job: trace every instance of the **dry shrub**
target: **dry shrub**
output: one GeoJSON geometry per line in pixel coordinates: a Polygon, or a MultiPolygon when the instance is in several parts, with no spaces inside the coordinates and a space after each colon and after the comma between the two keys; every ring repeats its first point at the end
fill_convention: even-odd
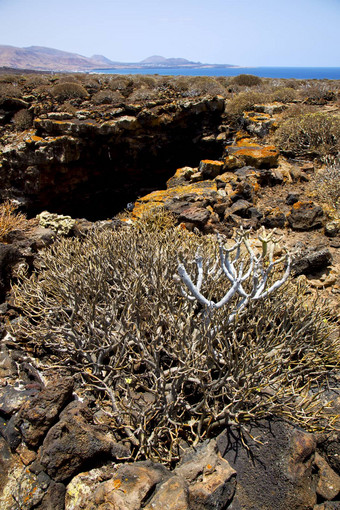
{"type": "Polygon", "coordinates": [[[52,95],[59,101],[64,101],[70,99],[85,99],[89,96],[85,88],[81,84],[73,82],[62,82],[64,83],[59,83],[55,85],[52,89],[52,95]]]}
{"type": "Polygon", "coordinates": [[[232,85],[244,86],[249,87],[257,86],[262,84],[262,79],[259,77],[254,75],[248,74],[241,74],[234,77],[230,80],[232,85]]]}
{"type": "MultiPolygon", "coordinates": [[[[117,440],[130,440],[134,458],[153,458],[166,463],[175,462],[181,457],[181,442],[189,445],[212,436],[229,423],[245,425],[249,421],[279,414],[311,429],[326,426],[321,419],[322,410],[315,405],[316,393],[329,369],[338,363],[337,347],[329,336],[329,326],[318,307],[307,311],[303,301],[304,296],[292,285],[253,306],[235,322],[228,324],[228,310],[221,309],[212,317],[208,327],[203,319],[203,311],[182,296],[173,278],[177,271],[178,258],[184,259],[187,265],[200,245],[205,265],[212,267],[218,245],[213,237],[200,237],[177,228],[167,228],[166,220],[157,214],[132,226],[113,231],[94,231],[85,238],[63,239],[41,254],[41,272],[23,279],[14,289],[15,304],[23,315],[12,327],[12,333],[40,358],[40,369],[55,370],[54,365],[65,367],[96,395],[107,399],[105,406],[111,405],[112,428],[117,440]]],[[[223,296],[229,284],[223,280],[217,287],[213,271],[202,287],[203,294],[213,299],[223,296]]]]}
{"type": "Polygon", "coordinates": [[[111,104],[118,105],[123,103],[124,101],[124,96],[118,91],[113,91],[108,89],[104,89],[99,91],[92,96],[92,100],[94,104],[98,105],[103,104],[111,104]]]}
{"type": "Polygon", "coordinates": [[[266,94],[260,92],[252,91],[248,91],[246,92],[242,92],[238,94],[227,102],[226,112],[232,115],[241,115],[244,111],[251,110],[254,105],[255,104],[267,102],[271,102],[271,97],[266,94]]]}
{"type": "Polygon", "coordinates": [[[32,126],[33,118],[31,113],[26,109],[22,109],[17,112],[13,115],[12,121],[15,126],[18,130],[23,130],[28,129],[32,126]]]}
{"type": "Polygon", "coordinates": [[[273,90],[272,95],[272,100],[275,101],[279,101],[284,103],[288,103],[296,99],[297,98],[297,94],[295,90],[293,88],[289,87],[278,87],[273,90]]]}
{"type": "Polygon", "coordinates": [[[0,83],[0,101],[1,99],[12,98],[19,98],[22,96],[22,92],[21,88],[16,85],[8,83],[0,83]]]}
{"type": "Polygon", "coordinates": [[[326,81],[314,82],[309,82],[299,90],[299,94],[300,98],[304,100],[308,104],[319,104],[323,105],[330,101],[335,101],[336,97],[335,91],[331,89],[331,84],[326,81]]]}
{"type": "Polygon", "coordinates": [[[288,154],[297,155],[306,155],[319,157],[327,155],[336,155],[340,150],[340,119],[338,116],[317,112],[298,115],[286,120],[280,124],[275,134],[275,143],[277,143],[281,150],[288,154]]]}
{"type": "Polygon", "coordinates": [[[21,213],[17,212],[17,206],[13,202],[9,201],[4,201],[0,206],[0,242],[6,242],[6,239],[9,233],[15,230],[23,230],[27,228],[28,222],[25,216],[21,213]]]}
{"type": "Polygon", "coordinates": [[[336,157],[338,158],[326,157],[326,164],[318,172],[316,176],[317,198],[329,206],[332,216],[340,220],[340,156],[336,157]]]}
{"type": "Polygon", "coordinates": [[[25,87],[31,90],[31,89],[35,89],[40,86],[48,85],[49,84],[49,80],[47,76],[45,75],[38,75],[32,74],[34,75],[28,75],[26,78],[25,83],[25,87]]]}
{"type": "Polygon", "coordinates": [[[127,97],[132,93],[133,89],[133,78],[119,75],[115,76],[113,76],[109,81],[108,85],[110,89],[114,91],[118,91],[123,94],[124,97],[127,97]]]}
{"type": "Polygon", "coordinates": [[[129,94],[128,101],[131,103],[140,102],[153,101],[159,98],[159,95],[157,90],[150,89],[146,87],[141,87],[133,92],[130,96],[129,94]]]}
{"type": "Polygon", "coordinates": [[[206,76],[178,76],[180,77],[175,77],[169,82],[174,90],[184,97],[198,97],[202,95],[210,95],[214,96],[219,95],[226,95],[226,90],[224,86],[218,81],[214,78],[206,76]]]}

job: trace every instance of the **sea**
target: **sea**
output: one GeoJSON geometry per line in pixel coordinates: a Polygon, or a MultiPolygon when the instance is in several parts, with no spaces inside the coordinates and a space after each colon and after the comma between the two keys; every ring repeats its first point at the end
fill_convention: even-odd
{"type": "Polygon", "coordinates": [[[241,74],[250,74],[265,78],[269,78],[316,79],[340,80],[340,67],[245,67],[236,67],[224,68],[216,66],[217,67],[201,68],[146,68],[104,69],[96,69],[90,72],[96,73],[111,74],[126,74],[171,75],[202,76],[235,76],[241,74]]]}

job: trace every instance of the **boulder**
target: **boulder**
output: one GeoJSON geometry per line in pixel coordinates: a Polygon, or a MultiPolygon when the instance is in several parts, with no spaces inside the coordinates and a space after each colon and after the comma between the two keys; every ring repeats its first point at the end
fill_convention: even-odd
{"type": "Polygon", "coordinates": [[[177,169],[173,177],[170,178],[166,183],[167,189],[168,189],[183,185],[188,184],[188,181],[190,181],[196,169],[190,168],[192,167],[185,167],[177,169]]]}
{"type": "Polygon", "coordinates": [[[325,459],[318,453],[316,453],[315,458],[315,463],[319,471],[319,478],[316,490],[317,494],[326,500],[333,500],[339,495],[340,491],[340,476],[334,472],[325,459]]]}
{"type": "Polygon", "coordinates": [[[231,508],[235,510],[251,509],[272,510],[285,510],[289,509],[300,510],[311,510],[317,501],[316,492],[316,482],[314,474],[314,458],[316,443],[314,436],[295,428],[291,425],[279,420],[263,421],[248,427],[248,432],[241,438],[237,429],[229,429],[218,437],[217,444],[222,455],[237,472],[237,485],[231,508]],[[246,441],[247,448],[243,447],[246,441]]]}
{"type": "Polygon", "coordinates": [[[220,161],[204,160],[202,160],[199,165],[198,171],[202,173],[201,174],[203,179],[213,179],[219,175],[222,171],[224,166],[224,163],[220,161]]]}
{"type": "Polygon", "coordinates": [[[303,202],[299,201],[294,203],[291,209],[290,213],[287,217],[290,227],[295,230],[303,231],[307,231],[320,228],[324,225],[324,213],[322,208],[311,201],[303,202]]]}
{"type": "Polygon", "coordinates": [[[89,408],[83,403],[78,401],[70,403],[61,414],[58,422],[48,431],[41,448],[38,460],[46,473],[57,482],[62,482],[77,474],[86,463],[93,462],[99,459],[111,459],[129,457],[129,453],[128,449],[116,443],[112,435],[102,426],[93,424],[93,415],[89,408]]]}
{"type": "Polygon", "coordinates": [[[232,168],[230,167],[238,168],[248,165],[258,169],[263,168],[271,168],[278,165],[279,151],[274,145],[264,146],[245,140],[238,141],[236,146],[227,147],[227,152],[228,156],[225,161],[225,168],[232,168]]]}
{"type": "Polygon", "coordinates": [[[72,395],[73,387],[73,378],[63,378],[51,382],[41,391],[33,396],[30,400],[25,402],[21,408],[18,414],[13,416],[9,423],[9,431],[14,432],[13,428],[18,431],[27,445],[33,448],[38,446],[44,436],[49,429],[56,421],[61,411],[70,400],[72,395]]]}
{"type": "Polygon", "coordinates": [[[293,257],[291,268],[292,274],[295,276],[312,274],[324,269],[331,264],[333,258],[328,248],[323,248],[309,249],[301,251],[297,256],[293,257]]]}
{"type": "Polygon", "coordinates": [[[235,491],[236,483],[235,476],[236,472],[226,460],[222,458],[218,451],[216,440],[211,440],[200,445],[196,451],[191,451],[174,471],[178,477],[185,480],[189,486],[189,497],[190,509],[201,510],[224,510],[232,499],[235,491]]]}
{"type": "Polygon", "coordinates": [[[155,208],[160,207],[165,208],[171,211],[174,210],[185,203],[194,205],[196,203],[201,202],[205,202],[205,205],[215,202],[218,196],[216,183],[212,181],[204,181],[202,182],[194,183],[183,186],[179,186],[165,190],[156,191],[142,197],[137,200],[132,211],[132,215],[136,217],[140,217],[145,213],[150,211],[155,208]]]}
{"type": "Polygon", "coordinates": [[[271,128],[275,121],[269,113],[261,112],[248,111],[243,113],[243,117],[241,121],[242,125],[246,131],[252,135],[258,136],[262,138],[268,134],[271,128]]]}

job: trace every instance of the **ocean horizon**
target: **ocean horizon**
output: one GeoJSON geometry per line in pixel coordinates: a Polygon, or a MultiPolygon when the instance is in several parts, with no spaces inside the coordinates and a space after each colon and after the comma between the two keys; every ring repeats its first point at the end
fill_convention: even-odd
{"type": "Polygon", "coordinates": [[[89,73],[114,74],[139,74],[172,75],[199,76],[235,76],[241,74],[250,74],[265,78],[308,79],[319,79],[340,80],[340,67],[238,67],[222,68],[217,66],[206,68],[137,68],[111,69],[95,69],[89,73]]]}

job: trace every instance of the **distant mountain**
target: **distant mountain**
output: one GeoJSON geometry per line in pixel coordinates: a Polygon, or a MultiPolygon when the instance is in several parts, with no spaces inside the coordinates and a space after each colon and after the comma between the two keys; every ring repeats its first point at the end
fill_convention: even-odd
{"type": "Polygon", "coordinates": [[[145,59],[140,62],[141,65],[164,66],[172,66],[201,65],[201,63],[199,62],[193,62],[183,58],[166,58],[161,56],[155,55],[145,59]]]}
{"type": "Polygon", "coordinates": [[[95,61],[102,64],[111,66],[114,65],[118,65],[121,63],[113,61],[112,61],[104,56],[102,55],[92,55],[91,60],[95,61]]]}
{"type": "MultiPolygon", "coordinates": [[[[157,55],[151,56],[137,63],[128,63],[112,61],[102,55],[95,55],[88,57],[47,47],[33,46],[22,48],[6,45],[0,45],[0,67],[7,67],[17,69],[22,69],[44,71],[64,71],[66,72],[99,70],[139,68],[141,69],[158,68],[199,68],[214,67],[214,64],[203,64],[199,62],[194,62],[181,58],[167,58],[157,55]]],[[[223,64],[218,67],[234,67],[227,64],[223,64]]]]}
{"type": "Polygon", "coordinates": [[[33,46],[25,48],[21,48],[10,46],[0,45],[0,67],[9,67],[21,69],[27,69],[49,71],[84,71],[94,69],[100,67],[113,67],[110,65],[104,64],[103,61],[99,61],[80,55],[55,49],[37,46],[33,46]]]}

